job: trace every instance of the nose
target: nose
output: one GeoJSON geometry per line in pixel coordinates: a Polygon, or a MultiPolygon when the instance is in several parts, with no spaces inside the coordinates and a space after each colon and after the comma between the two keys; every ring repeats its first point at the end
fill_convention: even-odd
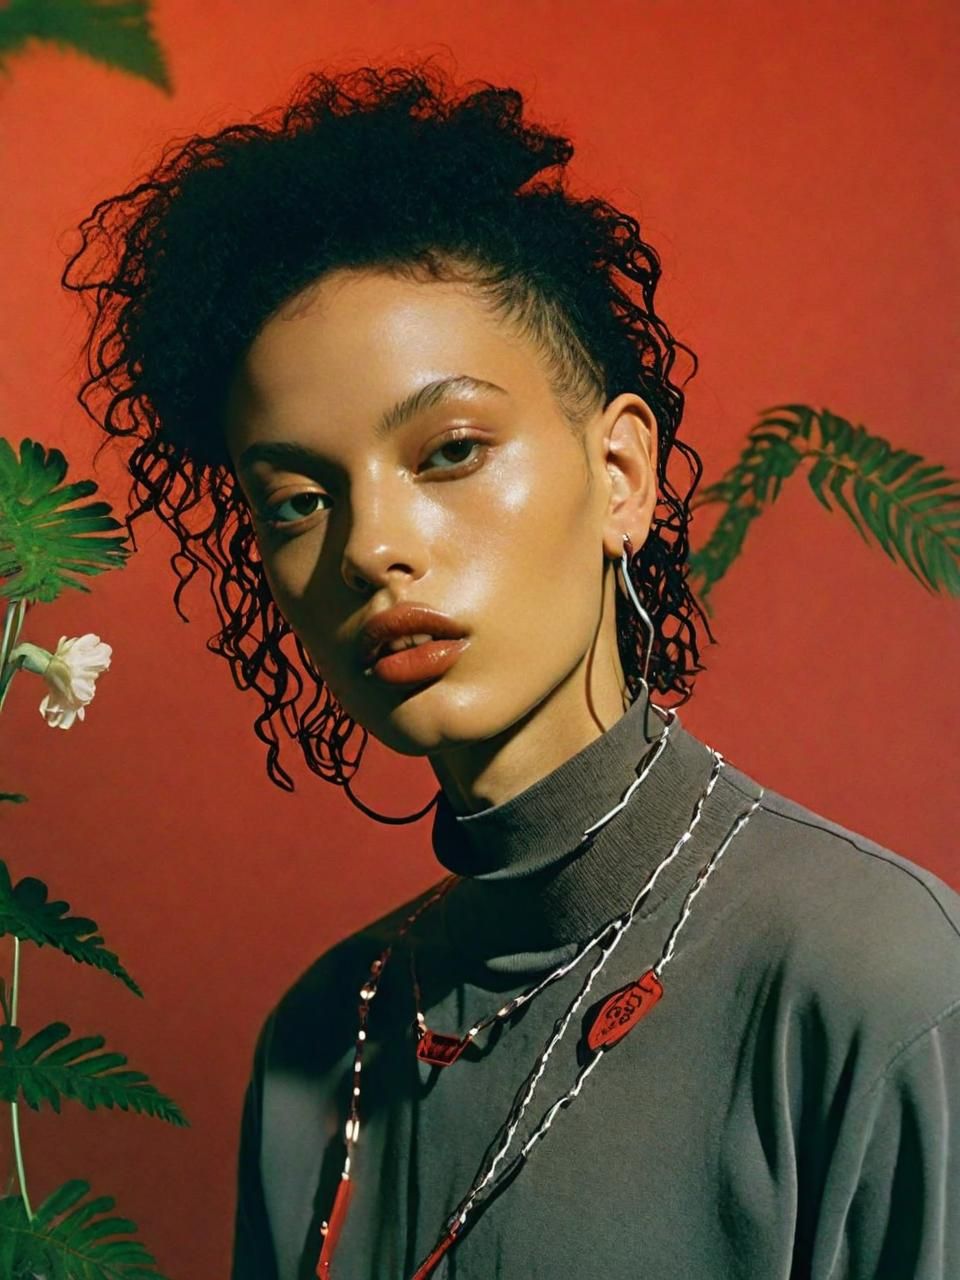
{"type": "Polygon", "coordinates": [[[388,494],[385,484],[375,486],[367,484],[362,493],[354,490],[348,515],[349,527],[341,559],[341,576],[349,589],[366,594],[379,589],[398,574],[416,578],[424,573],[424,537],[415,517],[414,504],[409,493],[404,494],[402,484],[391,486],[388,494]]]}

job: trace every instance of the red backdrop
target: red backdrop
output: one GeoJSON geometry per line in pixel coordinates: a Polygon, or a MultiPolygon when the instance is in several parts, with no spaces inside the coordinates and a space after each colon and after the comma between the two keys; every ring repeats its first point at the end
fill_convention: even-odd
{"type": "MultiPolygon", "coordinates": [[[[0,375],[2,433],[16,444],[26,435],[67,453],[71,480],[93,476],[122,513],[123,471],[116,457],[91,465],[99,435],[75,402],[83,312],[57,282],[81,217],[142,174],[168,138],[212,131],[282,99],[305,72],[446,50],[461,75],[519,86],[536,117],[573,135],[575,183],[633,211],[664,259],[663,311],[675,332],[700,354],[703,369],[689,386],[685,433],[704,457],[706,486],[735,461],[760,408],[789,401],[826,407],[958,474],[957,247],[957,7],[950,3],[761,3],[673,0],[414,3],[159,0],[154,31],[168,58],[173,94],[71,51],[35,44],[10,59],[0,90],[3,354],[0,375]]],[[[114,648],[86,721],[63,733],[39,718],[40,681],[18,675],[2,710],[2,789],[27,792],[29,804],[2,807],[2,854],[15,876],[38,875],[79,914],[92,916],[146,994],[141,1002],[104,974],[25,944],[19,1017],[27,1033],[60,1018],[79,1036],[98,1032],[185,1109],[191,1129],[67,1102],[61,1116],[21,1108],[27,1182],[34,1206],[66,1177],[86,1177],[140,1225],[141,1238],[174,1280],[204,1280],[227,1274],[240,1106],[255,1034],[270,1005],[324,947],[438,878],[427,821],[394,829],[371,823],[285,750],[299,790],[288,796],[270,784],[252,724],[260,699],[236,691],[226,665],[203,648],[218,623],[200,574],[184,598],[189,628],[173,612],[172,534],[143,520],[129,565],[30,613],[21,639],[53,649],[59,636],[96,632],[114,648]]],[[[754,527],[741,557],[713,594],[715,634],[684,723],[762,783],[904,854],[960,888],[954,760],[958,757],[957,602],[925,592],[907,570],[861,540],[846,515],[825,512],[799,473],[754,527]]],[[[413,813],[434,793],[428,764],[393,756],[371,739],[356,791],[384,813],[413,813]]],[[[691,539],[702,546],[719,508],[700,512],[691,539]]],[[[0,1124],[3,1175],[11,1169],[8,1116],[0,1124]]],[[[2,965],[11,974],[12,942],[5,940],[2,965]]]]}

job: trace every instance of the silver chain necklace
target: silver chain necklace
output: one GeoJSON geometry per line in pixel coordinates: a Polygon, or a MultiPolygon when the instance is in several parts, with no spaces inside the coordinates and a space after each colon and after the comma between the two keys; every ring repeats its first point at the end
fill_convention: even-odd
{"type": "MultiPolygon", "coordinates": [[[[483,1029],[509,1017],[519,1008],[578,965],[596,943],[599,933],[584,945],[575,957],[561,965],[525,992],[511,999],[495,1012],[474,1025],[461,1037],[435,1032],[427,1027],[421,1007],[421,994],[415,966],[415,950],[411,936],[409,951],[416,1017],[417,1057],[433,1065],[446,1066],[454,1062],[483,1029]]],[[[676,718],[676,713],[670,708],[670,718],[664,731],[660,734],[650,759],[630,784],[618,803],[611,811],[584,832],[575,850],[581,854],[595,839],[599,831],[625,807],[638,787],[642,784],[666,747],[670,729],[676,718]]],[[[443,897],[462,877],[451,876],[444,883],[429,905],[443,897]]],[[[409,917],[403,933],[407,932],[413,921],[409,917]]],[[[645,889],[652,887],[653,879],[645,889]]]]}
{"type": "MultiPolygon", "coordinates": [[[[627,1034],[657,1004],[663,993],[660,974],[673,955],[675,940],[688,917],[691,904],[726,849],[759,806],[764,788],[736,821],[724,840],[699,873],[655,965],[607,997],[591,1022],[585,1045],[591,1053],[570,1090],[550,1106],[527,1141],[499,1177],[495,1176],[497,1165],[503,1160],[552,1053],[610,955],[615,950],[663,869],[671,863],[698,825],[705,800],[713,790],[724,765],[723,755],[712,749],[714,763],[708,783],[697,800],[690,825],[640,888],[628,910],[600,928],[575,957],[469,1030],[463,1038],[439,1035],[426,1028],[417,998],[416,1032],[418,1057],[448,1066],[483,1028],[505,1018],[573,968],[599,943],[604,949],[566,1013],[556,1022],[554,1031],[523,1084],[498,1136],[501,1142],[492,1158],[484,1164],[456,1211],[447,1220],[440,1239],[415,1272],[411,1280],[426,1280],[461,1236],[468,1219],[478,1217],[502,1184],[518,1174],[538,1139],[546,1133],[560,1108],[572,1103],[603,1054],[627,1034]],[[427,1052],[420,1051],[425,1040],[427,1052]]],[[[315,1273],[319,1280],[332,1280],[331,1266],[334,1250],[343,1228],[353,1188],[350,1171],[353,1151],[359,1138],[360,1074],[370,1006],[394,946],[406,935],[416,920],[457,882],[458,877],[450,877],[409,915],[393,940],[371,965],[369,976],[360,989],[359,1024],[355,1049],[350,1110],[344,1133],[346,1155],[330,1217],[321,1224],[321,1251],[315,1273]]],[[[591,843],[600,829],[622,810],[661,754],[676,716],[673,710],[651,759],[612,810],[584,833],[580,844],[591,843]]]]}

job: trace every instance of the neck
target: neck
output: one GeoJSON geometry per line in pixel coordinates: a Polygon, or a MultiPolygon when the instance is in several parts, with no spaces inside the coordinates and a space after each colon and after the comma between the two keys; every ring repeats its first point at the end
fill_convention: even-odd
{"type": "MultiPolygon", "coordinates": [[[[537,704],[495,735],[442,750],[429,760],[451,810],[458,815],[475,814],[508,801],[553,772],[604,735],[621,720],[631,704],[618,646],[616,612],[618,592],[614,561],[606,561],[601,609],[591,641],[577,665],[537,704]]],[[[501,689],[509,692],[514,671],[503,671],[501,689]]],[[[658,732],[659,719],[652,715],[651,738],[658,732]]],[[[494,702],[503,694],[498,689],[492,696],[494,702]]]]}
{"type": "MultiPolygon", "coordinates": [[[[462,878],[437,908],[450,945],[484,984],[499,976],[509,981],[524,971],[539,972],[567,957],[565,949],[623,910],[633,892],[686,831],[713,770],[713,752],[683,727],[677,714],[661,751],[656,750],[667,727],[644,693],[609,730],[551,772],[506,801],[473,814],[456,815],[442,794],[434,817],[433,844],[439,863],[462,878]],[[621,812],[604,825],[591,844],[583,844],[584,832],[611,811],[649,762],[650,768],[621,812]]],[[[705,854],[723,838],[739,793],[730,787],[708,802],[695,833],[667,866],[639,915],[655,912],[665,897],[688,886],[705,854]]]]}
{"type": "MultiPolygon", "coordinates": [[[[619,656],[607,662],[606,678],[599,678],[595,663],[587,681],[586,661],[544,699],[501,732],[488,738],[445,750],[429,759],[436,777],[453,812],[464,816],[501,804],[524,791],[605,734],[624,715],[630,704],[619,656]]],[[[652,716],[651,737],[658,731],[659,721],[652,716]]]]}

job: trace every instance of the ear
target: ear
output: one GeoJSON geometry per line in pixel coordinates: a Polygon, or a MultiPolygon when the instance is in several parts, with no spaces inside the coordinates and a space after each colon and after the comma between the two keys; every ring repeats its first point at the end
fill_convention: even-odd
{"type": "Polygon", "coordinates": [[[619,560],[623,550],[623,535],[628,535],[633,553],[646,541],[657,503],[657,470],[658,428],[655,416],[645,401],[636,393],[623,393],[610,402],[603,414],[602,438],[603,462],[609,481],[609,503],[603,527],[603,547],[605,556],[619,560]]]}

